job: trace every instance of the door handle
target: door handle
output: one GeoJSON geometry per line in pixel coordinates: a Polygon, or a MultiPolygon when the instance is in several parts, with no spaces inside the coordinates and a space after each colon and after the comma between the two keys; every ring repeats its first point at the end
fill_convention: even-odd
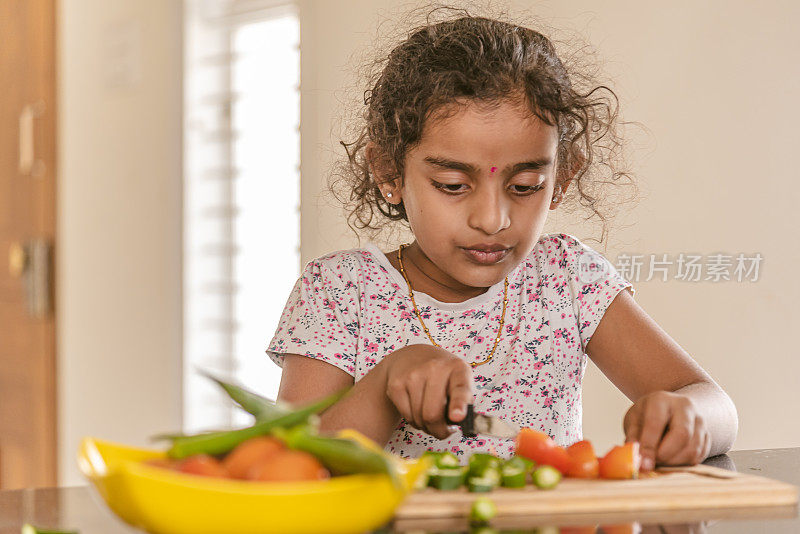
{"type": "Polygon", "coordinates": [[[19,161],[18,166],[20,174],[30,176],[38,177],[43,176],[45,169],[45,163],[41,160],[37,160],[35,154],[35,135],[34,120],[45,112],[45,102],[40,100],[32,104],[24,106],[19,116],[19,161]]]}
{"type": "Polygon", "coordinates": [[[37,238],[24,243],[12,243],[9,249],[9,255],[8,262],[10,275],[15,278],[21,278],[23,282],[27,313],[34,318],[44,318],[52,312],[52,297],[53,269],[52,244],[44,238],[37,238]]]}

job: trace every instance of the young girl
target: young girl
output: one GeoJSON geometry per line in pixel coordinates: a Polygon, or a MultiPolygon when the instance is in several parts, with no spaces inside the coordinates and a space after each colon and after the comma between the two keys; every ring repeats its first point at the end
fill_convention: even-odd
{"type": "Polygon", "coordinates": [[[469,439],[445,420],[462,421],[468,402],[481,412],[547,433],[564,446],[582,439],[581,383],[588,357],[634,404],[623,418],[626,441],[640,441],[644,471],[658,464],[693,464],[730,449],[737,431],[737,414],[729,396],[633,301],[634,289],[606,259],[569,234],[541,235],[549,211],[560,206],[569,187],[593,210],[598,198],[590,194],[592,170],[613,151],[615,111],[597,93],[605,86],[582,92],[573,87],[576,77],[565,68],[548,39],[530,28],[468,15],[420,27],[393,49],[365,99],[364,126],[358,142],[347,145],[356,218],[361,227],[372,226],[374,212],[391,221],[407,221],[415,241],[385,254],[374,245],[329,254],[310,262],[295,285],[267,353],[283,369],[279,399],[297,403],[309,402],[353,383],[351,393],[321,415],[321,431],[355,428],[401,456],[414,457],[429,449],[452,451],[464,460],[471,451],[493,449],[504,458],[513,454],[513,441],[481,435],[469,439]]]}

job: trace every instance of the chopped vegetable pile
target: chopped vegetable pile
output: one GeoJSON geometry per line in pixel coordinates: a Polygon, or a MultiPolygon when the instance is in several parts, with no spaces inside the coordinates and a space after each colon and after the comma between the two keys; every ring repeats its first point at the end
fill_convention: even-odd
{"type": "Polygon", "coordinates": [[[538,466],[528,458],[517,455],[505,461],[488,453],[475,453],[470,457],[468,465],[461,466],[457,457],[450,451],[427,451],[422,456],[431,458],[431,466],[427,473],[427,478],[417,482],[420,487],[426,485],[441,490],[452,490],[465,486],[469,492],[481,493],[489,492],[498,487],[517,488],[525,487],[528,477],[539,489],[550,489],[556,486],[562,477],[561,473],[550,465],[538,466]]]}
{"type": "MultiPolygon", "coordinates": [[[[258,481],[283,481],[322,480],[335,476],[362,473],[386,473],[396,484],[400,484],[395,458],[369,439],[352,430],[341,431],[336,437],[321,436],[317,431],[318,413],[335,403],[347,392],[347,388],[314,403],[295,409],[206,374],[215,382],[243,409],[255,417],[255,423],[248,427],[229,431],[205,432],[196,435],[170,434],[155,436],[172,442],[165,457],[148,460],[148,464],[196,475],[258,481]]],[[[638,478],[641,461],[638,442],[613,447],[604,457],[598,459],[589,440],[580,441],[566,448],[558,446],[547,434],[524,427],[515,439],[515,455],[508,460],[486,453],[474,453],[465,465],[450,451],[428,451],[422,455],[431,464],[426,474],[417,483],[418,489],[427,486],[441,490],[453,490],[464,487],[470,492],[481,493],[490,492],[498,487],[523,488],[530,482],[540,490],[554,489],[564,477],[624,479],[638,478]]]]}
{"type": "Polygon", "coordinates": [[[454,453],[447,451],[427,451],[422,455],[431,459],[431,466],[427,473],[427,478],[418,482],[418,488],[427,486],[441,490],[452,490],[464,487],[470,492],[489,492],[498,487],[513,488],[525,488],[529,480],[537,489],[554,489],[564,477],[588,478],[627,479],[637,478],[641,459],[636,441],[620,446],[615,446],[602,458],[597,457],[589,440],[579,441],[565,449],[557,445],[548,435],[525,427],[518,435],[515,444],[515,455],[507,460],[485,453],[474,453],[469,459],[467,465],[462,466],[454,453]]]}

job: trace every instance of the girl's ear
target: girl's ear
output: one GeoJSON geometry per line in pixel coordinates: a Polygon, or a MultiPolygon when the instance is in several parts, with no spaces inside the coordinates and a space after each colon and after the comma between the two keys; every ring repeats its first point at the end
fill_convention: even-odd
{"type": "Polygon", "coordinates": [[[556,183],[554,189],[553,198],[551,204],[551,209],[555,209],[560,204],[564,197],[569,186],[578,172],[582,169],[586,161],[586,157],[583,151],[575,144],[573,144],[567,168],[561,170],[556,177],[556,183]]]}
{"type": "Polygon", "coordinates": [[[394,177],[393,166],[380,152],[376,145],[370,140],[365,147],[365,153],[371,175],[374,181],[378,186],[386,202],[393,204],[399,204],[402,200],[398,180],[394,177]]]}

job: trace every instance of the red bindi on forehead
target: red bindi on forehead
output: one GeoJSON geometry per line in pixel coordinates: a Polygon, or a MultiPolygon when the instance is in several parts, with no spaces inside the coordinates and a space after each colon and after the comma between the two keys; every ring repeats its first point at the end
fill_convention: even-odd
{"type": "Polygon", "coordinates": [[[494,173],[497,169],[497,167],[491,167],[491,172],[494,173]]]}

